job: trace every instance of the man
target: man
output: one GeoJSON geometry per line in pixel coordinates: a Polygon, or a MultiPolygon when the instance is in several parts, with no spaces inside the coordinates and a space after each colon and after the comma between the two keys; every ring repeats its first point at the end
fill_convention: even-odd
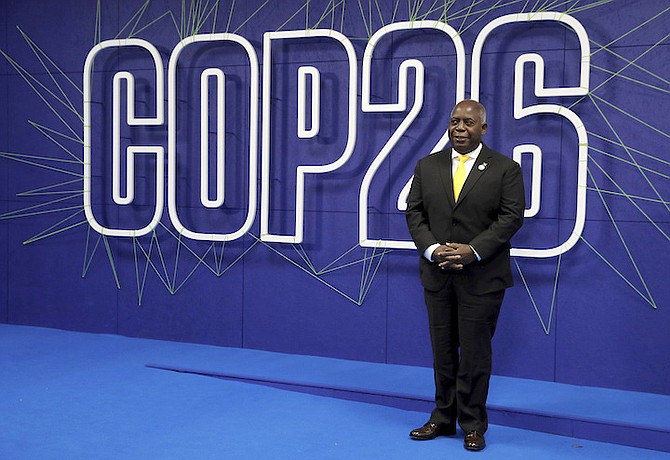
{"type": "Polygon", "coordinates": [[[484,434],[488,426],[486,406],[491,368],[491,344],[505,290],[513,284],[510,262],[510,239],[522,225],[525,205],[525,194],[520,166],[509,158],[488,148],[481,140],[487,129],[485,108],[474,100],[464,100],[456,105],[452,112],[448,128],[451,148],[423,157],[416,165],[406,213],[408,228],[420,254],[420,274],[428,314],[436,390],[436,405],[427,424],[410,432],[410,437],[417,440],[429,440],[441,435],[455,435],[457,423],[465,433],[464,447],[469,450],[482,450],[485,446],[484,434]]]}

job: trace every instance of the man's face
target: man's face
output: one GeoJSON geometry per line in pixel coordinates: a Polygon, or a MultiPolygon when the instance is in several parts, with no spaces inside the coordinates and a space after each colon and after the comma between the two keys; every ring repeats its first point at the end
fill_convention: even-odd
{"type": "Polygon", "coordinates": [[[482,123],[481,114],[479,107],[474,101],[465,101],[456,105],[452,113],[448,130],[452,147],[459,153],[464,154],[473,151],[480,143],[483,135],[486,131],[487,127],[486,123],[482,123]]]}

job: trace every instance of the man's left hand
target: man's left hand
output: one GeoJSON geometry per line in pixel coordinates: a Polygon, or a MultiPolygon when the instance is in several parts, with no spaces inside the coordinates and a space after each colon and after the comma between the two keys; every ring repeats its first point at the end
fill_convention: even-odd
{"type": "Polygon", "coordinates": [[[445,260],[439,264],[440,268],[461,270],[466,265],[475,261],[476,257],[470,245],[459,243],[450,243],[445,243],[446,249],[444,258],[445,260]]]}

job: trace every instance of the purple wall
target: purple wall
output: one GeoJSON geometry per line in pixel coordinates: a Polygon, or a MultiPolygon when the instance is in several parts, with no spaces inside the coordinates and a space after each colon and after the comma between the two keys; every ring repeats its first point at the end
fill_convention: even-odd
{"type": "MultiPolygon", "coordinates": [[[[181,1],[154,1],[143,11],[136,2],[103,2],[97,34],[95,2],[26,1],[0,7],[0,69],[0,322],[364,360],[430,366],[429,344],[415,251],[368,249],[358,246],[358,195],[365,172],[405,115],[361,111],[361,61],[368,37],[383,26],[375,4],[369,15],[352,4],[329,11],[330,2],[313,0],[306,9],[303,1],[239,2],[221,2],[217,11],[204,12],[199,33],[233,31],[251,42],[262,65],[265,31],[331,27],[351,39],[358,58],[357,142],[352,157],[338,171],[305,179],[305,240],[299,245],[260,241],[260,199],[251,229],[243,238],[223,244],[179,238],[165,210],[154,237],[102,237],[87,226],[82,207],[83,68],[87,53],[102,39],[137,37],[154,44],[161,53],[165,74],[171,52],[180,39],[181,1]]],[[[670,344],[666,263],[670,254],[668,209],[670,168],[664,153],[670,125],[667,84],[670,47],[664,42],[669,16],[657,2],[616,0],[609,5],[567,11],[583,25],[591,41],[590,96],[535,97],[533,68],[525,67],[524,106],[552,103],[570,108],[581,118],[589,134],[586,222],[581,241],[559,258],[516,258],[516,286],[507,293],[495,342],[496,374],[560,382],[670,394],[670,380],[663,359],[670,344]]],[[[247,208],[248,170],[249,63],[240,46],[216,44],[189,48],[182,56],[177,90],[178,209],[186,227],[208,233],[232,232],[243,223],[247,208]],[[199,73],[210,66],[226,72],[226,205],[220,209],[204,209],[199,201],[199,73]]],[[[543,22],[512,25],[495,30],[483,48],[481,98],[489,110],[488,145],[508,155],[520,143],[535,143],[543,149],[542,208],[513,240],[516,247],[547,248],[564,241],[573,229],[576,202],[577,138],[574,128],[557,114],[513,119],[514,62],[522,53],[539,52],[546,64],[545,87],[577,86],[579,60],[577,35],[562,25],[543,22]]],[[[346,145],[348,69],[343,48],[329,39],[285,41],[272,54],[270,232],[288,234],[294,231],[296,166],[335,162],[346,145]],[[315,139],[297,138],[296,73],[305,64],[321,71],[321,131],[315,139]]],[[[399,63],[412,57],[425,65],[425,98],[422,111],[371,182],[370,238],[408,239],[403,217],[394,204],[417,159],[429,153],[444,131],[454,100],[455,47],[438,32],[402,32],[381,40],[375,52],[372,103],[396,101],[399,63]]],[[[143,227],[151,218],[156,190],[154,158],[140,154],[136,169],[137,199],[129,206],[117,206],[111,199],[111,78],[117,71],[131,71],[137,79],[137,116],[154,116],[155,74],[146,55],[136,50],[104,50],[93,72],[93,210],[96,218],[110,228],[143,227]]],[[[471,54],[476,37],[493,19],[519,11],[524,2],[497,9],[493,0],[448,9],[448,24],[460,31],[466,53],[466,96],[470,88],[471,54]]],[[[167,127],[131,127],[122,122],[122,144],[167,145],[167,127]]],[[[380,8],[385,24],[392,23],[394,1],[380,8]]],[[[406,21],[413,14],[399,3],[394,22],[406,21]]],[[[413,94],[415,75],[410,71],[409,94],[413,94]]],[[[442,8],[426,17],[439,20],[442,8]]],[[[192,35],[192,20],[182,33],[192,35]]]]}

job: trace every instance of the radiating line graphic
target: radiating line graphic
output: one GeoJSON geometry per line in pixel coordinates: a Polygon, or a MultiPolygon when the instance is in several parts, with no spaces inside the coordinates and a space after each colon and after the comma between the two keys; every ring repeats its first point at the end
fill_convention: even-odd
{"type": "MultiPolygon", "coordinates": [[[[222,242],[195,242],[172,231],[165,213],[159,227],[146,236],[110,242],[111,238],[92,232],[84,216],[82,200],[83,135],[82,88],[18,25],[16,30],[43,72],[30,72],[2,49],[0,53],[53,118],[49,123],[40,122],[41,113],[26,122],[53,147],[51,151],[0,152],[1,160],[34,168],[35,173],[59,177],[53,184],[16,192],[18,197],[34,200],[24,206],[0,213],[0,220],[36,218],[44,228],[34,234],[25,236],[24,245],[46,240],[87,226],[83,249],[82,277],[86,277],[98,253],[104,254],[112,282],[120,289],[136,288],[138,305],[145,299],[147,280],[154,276],[171,295],[187,289],[191,278],[203,271],[220,278],[251,253],[265,250],[298,276],[306,276],[359,307],[364,304],[385,259],[393,251],[379,248],[362,248],[354,244],[326,263],[319,263],[318,249],[310,253],[304,245],[269,244],[250,232],[243,248],[222,242]],[[121,285],[120,271],[130,269],[121,265],[115,251],[132,254],[135,287],[121,285]],[[338,286],[328,276],[343,271],[360,274],[357,286],[338,286]]],[[[658,145],[666,145],[670,134],[639,107],[627,107],[607,96],[612,88],[632,88],[662,100],[667,108],[670,97],[670,76],[661,74],[651,65],[666,58],[670,34],[655,37],[653,46],[613,49],[628,40],[647,33],[661,21],[668,23],[670,9],[660,2],[656,13],[639,21],[613,39],[604,40],[591,30],[591,72],[594,83],[590,92],[567,107],[598,114],[597,127],[587,126],[589,145],[588,189],[589,206],[604,211],[613,247],[625,254],[623,262],[608,255],[611,248],[596,247],[587,233],[579,242],[602,261],[602,269],[617,274],[623,288],[632,290],[641,299],[641,303],[654,309],[661,307],[645,278],[645,271],[633,251],[612,204],[624,205],[648,224],[649,231],[661,237],[666,244],[655,249],[663,257],[670,255],[670,231],[668,227],[670,164],[667,148],[652,153],[621,134],[632,125],[639,131],[658,139],[658,145]],[[621,183],[609,162],[638,180],[621,183]]],[[[578,18],[596,14],[602,8],[626,8],[625,0],[469,0],[418,0],[382,2],[378,0],[334,0],[318,2],[307,0],[294,10],[281,9],[268,28],[279,31],[295,28],[328,28],[347,35],[353,41],[365,42],[382,26],[401,21],[441,20],[448,23],[462,35],[471,34],[500,15],[515,12],[531,15],[549,11],[560,11],[578,18]],[[364,36],[347,33],[347,24],[355,22],[365,31],[364,36]]],[[[243,1],[183,0],[179,11],[154,11],[150,0],[143,2],[132,14],[120,21],[120,30],[112,32],[98,0],[92,45],[114,38],[142,38],[146,33],[159,31],[174,37],[175,43],[189,36],[202,33],[237,32],[256,19],[270,6],[284,5],[281,0],[261,1],[242,18],[238,12],[246,10],[243,1]]],[[[531,264],[519,257],[513,262],[544,333],[550,335],[561,285],[560,266],[572,253],[546,260],[545,268],[553,274],[549,304],[540,303],[527,274],[531,264]]]]}

